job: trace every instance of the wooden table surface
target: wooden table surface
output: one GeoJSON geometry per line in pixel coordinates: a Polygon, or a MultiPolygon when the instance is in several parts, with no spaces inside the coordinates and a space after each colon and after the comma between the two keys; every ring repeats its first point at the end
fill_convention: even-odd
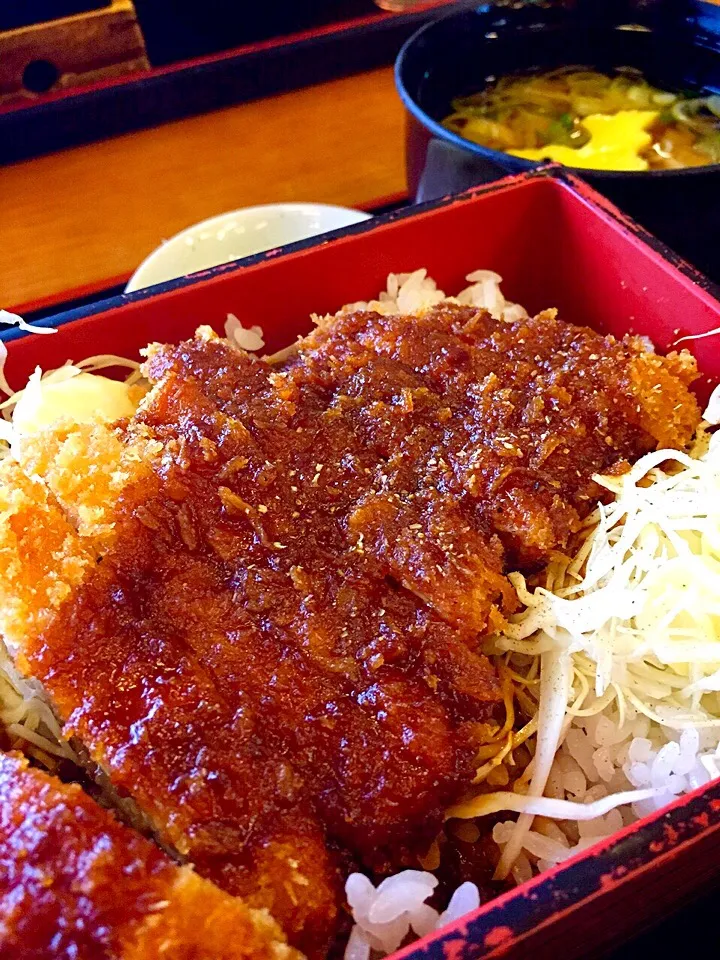
{"type": "Polygon", "coordinates": [[[402,107],[393,86],[392,70],[384,68],[12,165],[0,168],[0,307],[49,304],[66,294],[78,296],[125,280],[144,257],[162,241],[183,228],[206,217],[248,205],[276,201],[315,201],[362,207],[379,198],[395,195],[405,190],[402,107]]]}

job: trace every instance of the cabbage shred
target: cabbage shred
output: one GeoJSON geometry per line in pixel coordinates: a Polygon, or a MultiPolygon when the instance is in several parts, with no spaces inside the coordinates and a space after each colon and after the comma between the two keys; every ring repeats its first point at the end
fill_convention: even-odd
{"type": "Polygon", "coordinates": [[[552,590],[541,586],[530,592],[520,574],[512,577],[526,608],[495,642],[496,650],[538,655],[551,650],[566,650],[572,655],[574,676],[587,678],[603,708],[613,699],[626,701],[654,721],[672,728],[720,726],[720,442],[720,434],[709,438],[703,431],[698,442],[705,449],[694,457],[680,451],[660,450],[644,456],[624,476],[595,478],[616,496],[612,504],[597,509],[597,524],[574,560],[566,563],[562,585],[552,590]]]}
{"type": "MultiPolygon", "coordinates": [[[[671,741],[670,754],[686,752],[711,771],[718,754],[696,754],[700,736],[711,746],[720,741],[720,431],[712,433],[720,418],[720,386],[710,401],[692,451],[660,450],[644,456],[624,476],[594,478],[614,496],[587,519],[576,543],[574,557],[557,557],[548,565],[542,585],[531,588],[520,574],[510,575],[525,609],[513,618],[503,632],[489,640],[488,651],[513,678],[516,698],[538,733],[528,744],[532,757],[524,772],[512,768],[513,733],[497,759],[508,767],[509,790],[481,794],[448,811],[451,817],[471,818],[505,810],[521,813],[517,823],[509,824],[496,876],[505,877],[513,870],[530,832],[534,814],[561,820],[586,820],[594,803],[574,804],[546,793],[556,755],[574,724],[600,714],[615,726],[622,740],[627,718],[643,715],[671,741]]],[[[636,791],[618,790],[603,799],[604,811],[630,804],[638,816],[667,801],[670,777],[662,777],[654,767],[650,781],[627,774],[636,791]]],[[[639,740],[637,748],[650,752],[650,740],[639,740]]],[[[613,768],[609,760],[606,780],[613,779],[613,768]]]]}

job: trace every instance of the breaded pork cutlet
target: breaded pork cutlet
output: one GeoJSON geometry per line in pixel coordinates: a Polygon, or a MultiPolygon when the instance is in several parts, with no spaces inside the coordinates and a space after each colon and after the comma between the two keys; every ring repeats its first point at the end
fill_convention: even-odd
{"type": "Polygon", "coordinates": [[[50,960],[73,957],[79,960],[164,960],[300,960],[300,955],[288,946],[281,931],[265,911],[253,910],[195,874],[189,867],[177,867],[154,845],[125,826],[91,800],[78,785],[67,785],[31,767],[17,755],[0,754],[0,955],[8,960],[50,960]]]}
{"type": "MultiPolygon", "coordinates": [[[[236,492],[239,472],[268,471],[268,458],[240,422],[219,412],[201,393],[197,380],[167,374],[133,430],[156,438],[154,469],[138,469],[112,509],[113,541],[107,546],[108,517],[85,509],[101,531],[102,563],[88,527],[80,537],[65,517],[73,481],[55,467],[77,440],[70,430],[57,431],[53,463],[43,466],[50,487],[21,473],[8,477],[3,569],[14,582],[15,610],[3,631],[23,670],[42,678],[68,735],[81,741],[121,794],[132,795],[163,843],[189,858],[200,872],[228,890],[269,908],[297,944],[321,954],[333,936],[341,890],[341,866],[355,856],[381,869],[413,857],[430,843],[458,783],[470,781],[483,722],[499,699],[498,685],[487,661],[457,638],[455,631],[409,593],[362,573],[362,554],[307,544],[299,563],[297,538],[293,537],[290,570],[280,560],[290,545],[268,537],[248,519],[247,504],[236,492]]],[[[258,365],[218,344],[201,343],[187,347],[256,375],[258,365]]],[[[278,471],[292,487],[292,465],[278,471]]],[[[287,533],[297,509],[290,500],[287,533]]],[[[30,453],[20,451],[21,462],[30,469],[30,453]]],[[[271,494],[262,476],[257,490],[271,494]]],[[[103,489],[100,467],[93,482],[103,489]]]]}
{"type": "Polygon", "coordinates": [[[78,738],[121,795],[131,795],[161,841],[222,887],[272,911],[293,943],[318,956],[336,931],[342,876],[353,864],[381,872],[415,864],[442,822],[443,810],[469,788],[476,755],[501,702],[498,682],[479,646],[517,602],[505,572],[540,563],[565,543],[598,494],[592,475],[663,444],[685,445],[699,421],[699,409],[687,387],[695,372],[689,358],[656,358],[638,341],[617,342],[546,315],[506,325],[473,308],[445,305],[418,318],[357,313],[326,322],[279,367],[254,359],[207,335],[175,347],[153,347],[146,369],[154,388],[131,423],[113,431],[60,429],[23,445],[0,493],[0,627],[23,672],[41,680],[70,737],[78,738]],[[92,480],[86,487],[73,481],[72,462],[82,462],[92,480]]]}
{"type": "MultiPolygon", "coordinates": [[[[699,406],[687,388],[698,376],[694,359],[688,352],[662,357],[648,351],[645,340],[629,337],[621,341],[561,321],[552,309],[529,319],[506,322],[470,307],[444,304],[418,317],[352,313],[326,320],[303,342],[283,370],[284,388],[301,397],[301,407],[317,403],[341,418],[376,460],[369,511],[351,521],[387,570],[388,555],[397,558],[404,575],[412,550],[406,548],[407,534],[400,526],[395,547],[384,523],[388,510],[378,506],[378,497],[394,503],[388,512],[402,514],[397,505],[412,499],[419,510],[440,497],[464,518],[455,528],[477,530],[500,540],[503,569],[516,569],[547,561],[552,551],[564,548],[580,517],[588,513],[601,492],[592,476],[658,447],[685,447],[699,422],[699,406]],[[378,509],[381,517],[377,532],[372,517],[378,509]]],[[[444,571],[436,585],[445,594],[444,571]]],[[[457,617],[464,620],[468,611],[458,606],[457,617]]]]}
{"type": "MultiPolygon", "coordinates": [[[[155,623],[152,611],[142,609],[148,596],[154,604],[154,576],[147,566],[152,540],[168,545],[176,531],[164,530],[141,509],[137,511],[151,526],[131,518],[140,539],[130,530],[117,531],[118,546],[134,569],[121,572],[106,555],[101,560],[89,535],[81,539],[41,480],[28,478],[16,464],[6,460],[0,468],[0,567],[13,585],[3,596],[0,612],[5,640],[24,673],[43,677],[54,708],[65,722],[64,733],[82,743],[91,761],[103,768],[120,798],[131,796],[142,813],[136,818],[141,825],[151,822],[161,843],[232,894],[247,894],[252,905],[271,907],[296,939],[324,947],[329,941],[336,918],[339,878],[314,811],[291,777],[292,772],[253,732],[254,716],[220,694],[211,669],[200,661],[173,622],[155,623]],[[134,575],[149,577],[139,593],[133,583],[134,575]]],[[[151,499],[152,485],[163,486],[146,463],[127,492],[151,499]]],[[[171,600],[193,621],[193,605],[206,599],[189,585],[171,600]]],[[[165,591],[157,595],[160,611],[179,584],[170,578],[165,591]]],[[[204,622],[209,643],[213,640],[211,611],[204,622]]],[[[122,494],[113,515],[121,523],[122,494]]],[[[94,434],[98,450],[101,429],[94,434]]],[[[102,547],[108,543],[103,525],[102,547]]]]}

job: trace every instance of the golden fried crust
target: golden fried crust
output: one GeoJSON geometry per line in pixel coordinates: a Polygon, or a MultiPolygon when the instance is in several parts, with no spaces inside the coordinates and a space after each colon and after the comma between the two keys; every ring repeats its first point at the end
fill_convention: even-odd
{"type": "Polygon", "coordinates": [[[150,471],[152,460],[161,453],[163,447],[136,430],[131,443],[127,441],[122,430],[103,423],[74,424],[62,421],[43,432],[40,439],[34,435],[19,438],[13,445],[13,455],[27,476],[41,478],[81,537],[90,538],[88,548],[100,554],[113,534],[115,504],[124,488],[150,471]]]}
{"type": "Polygon", "coordinates": [[[97,806],[77,785],[66,785],[28,766],[25,761],[14,755],[0,755],[0,955],[17,960],[50,960],[71,957],[86,960],[298,960],[301,956],[288,947],[280,930],[266,912],[252,909],[240,900],[227,895],[186,867],[177,867],[151,843],[117,822],[111,814],[97,806]]]}
{"type": "Polygon", "coordinates": [[[62,604],[73,596],[74,590],[94,563],[93,555],[82,546],[74,529],[68,522],[44,484],[39,478],[28,478],[16,463],[7,458],[0,465],[0,591],[2,598],[0,605],[0,630],[7,644],[14,650],[22,647],[28,633],[34,634],[48,624],[62,604]]]}
{"type": "Polygon", "coordinates": [[[684,448],[698,427],[700,412],[698,404],[686,387],[699,377],[694,359],[688,351],[663,357],[644,352],[633,358],[629,368],[628,389],[636,403],[637,424],[656,441],[657,448],[684,448]]]}
{"type": "Polygon", "coordinates": [[[288,946],[280,928],[265,909],[254,909],[245,905],[240,899],[229,896],[185,866],[176,871],[175,879],[167,894],[167,906],[161,913],[148,915],[132,932],[123,946],[122,960],[238,960],[301,960],[302,954],[288,946]]]}

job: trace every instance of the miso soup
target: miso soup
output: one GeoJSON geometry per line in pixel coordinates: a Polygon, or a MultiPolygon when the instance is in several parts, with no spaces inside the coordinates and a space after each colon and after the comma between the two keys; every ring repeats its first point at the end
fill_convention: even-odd
{"type": "Polygon", "coordinates": [[[623,67],[611,75],[575,66],[539,73],[504,76],[477,94],[454,99],[452,113],[443,120],[443,126],[478,144],[531,160],[553,160],[574,167],[624,171],[683,168],[720,162],[720,97],[662,90],[648,83],[639,71],[623,67]]]}

